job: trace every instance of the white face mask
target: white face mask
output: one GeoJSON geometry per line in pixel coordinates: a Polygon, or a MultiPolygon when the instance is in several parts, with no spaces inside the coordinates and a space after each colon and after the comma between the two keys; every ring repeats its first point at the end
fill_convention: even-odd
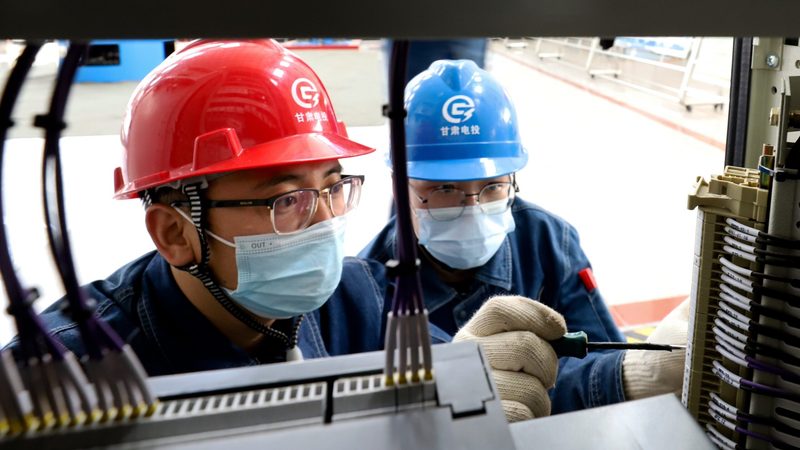
{"type": "Polygon", "coordinates": [[[298,233],[288,235],[268,234],[238,237],[234,238],[235,243],[231,243],[209,232],[211,236],[223,243],[236,249],[238,279],[237,288],[233,291],[225,289],[231,298],[258,316],[279,319],[293,317],[311,312],[321,307],[334,292],[340,281],[343,268],[345,217],[336,217],[313,225],[298,233]]]}
{"type": "MultiPolygon", "coordinates": [[[[478,205],[466,207],[459,218],[449,221],[438,221],[432,218],[426,209],[414,209],[419,225],[419,243],[438,260],[455,269],[468,269],[484,265],[497,251],[504,241],[507,234],[515,230],[515,224],[510,207],[500,214],[485,214],[478,205]]],[[[490,211],[494,208],[505,207],[507,200],[483,204],[484,208],[490,211]]],[[[455,210],[460,208],[442,208],[455,210]]]]}
{"type": "MultiPolygon", "coordinates": [[[[313,225],[302,231],[291,235],[265,234],[237,237],[231,242],[209,231],[209,235],[223,244],[235,249],[237,268],[237,287],[234,291],[224,288],[229,297],[254,314],[265,318],[284,319],[311,312],[321,307],[331,296],[340,282],[343,266],[345,217],[335,217],[313,225]]],[[[189,219],[182,210],[178,210],[184,218],[189,219]]]]}

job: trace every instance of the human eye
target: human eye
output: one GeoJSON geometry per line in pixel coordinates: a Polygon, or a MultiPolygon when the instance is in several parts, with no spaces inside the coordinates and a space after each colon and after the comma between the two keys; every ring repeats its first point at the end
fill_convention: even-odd
{"type": "Polygon", "coordinates": [[[300,202],[300,192],[291,192],[281,196],[274,201],[273,208],[277,211],[275,212],[280,212],[290,210],[296,207],[300,202]]]}
{"type": "Polygon", "coordinates": [[[330,193],[332,194],[336,194],[340,193],[343,189],[345,183],[349,180],[340,180],[340,181],[330,186],[330,193]]]}
{"type": "Polygon", "coordinates": [[[494,193],[501,192],[507,187],[506,183],[495,183],[487,185],[484,189],[484,190],[490,193],[494,193]]]}
{"type": "Polygon", "coordinates": [[[450,194],[454,193],[458,191],[453,185],[444,185],[434,189],[434,193],[435,192],[442,194],[450,194]]]}

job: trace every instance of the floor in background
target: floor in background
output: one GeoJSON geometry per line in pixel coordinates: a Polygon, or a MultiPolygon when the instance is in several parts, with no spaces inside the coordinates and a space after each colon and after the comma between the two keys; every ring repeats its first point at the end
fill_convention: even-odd
{"type": "MultiPolygon", "coordinates": [[[[386,91],[385,71],[379,41],[364,41],[357,50],[347,49],[293,49],[295,53],[307,62],[319,75],[330,95],[339,119],[349,126],[367,126],[380,125],[384,122],[381,106],[385,101],[386,91]]],[[[118,82],[114,83],[78,83],[73,86],[66,112],[67,127],[64,136],[88,136],[118,134],[127,103],[138,82],[118,82]]],[[[36,67],[24,86],[14,111],[17,126],[11,129],[9,137],[13,138],[42,136],[42,131],[32,126],[33,116],[44,112],[48,109],[56,70],[55,63],[36,67]]],[[[0,86],[4,86],[8,67],[0,64],[0,86]]]]}
{"type": "MultiPolygon", "coordinates": [[[[640,90],[632,88],[609,79],[591,77],[584,67],[560,60],[549,58],[542,59],[537,56],[535,43],[529,40],[504,42],[497,40],[492,42],[490,47],[492,54],[501,55],[516,62],[521,65],[572,86],[587,93],[613,103],[698,140],[723,150],[727,133],[727,101],[719,109],[710,104],[695,105],[690,112],[678,101],[677,97],[669,99],[640,90]]],[[[643,64],[627,63],[619,79],[646,88],[654,86],[666,86],[677,88],[676,74],[670,70],[656,68],[643,64]]],[[[730,54],[717,55],[712,62],[719,67],[714,72],[730,74],[730,54]]],[[[731,38],[705,38],[706,41],[713,40],[716,47],[732,45],[731,38]]],[[[602,52],[598,52],[594,62],[595,66],[615,66],[614,62],[603,64],[602,52]]],[[[718,88],[712,93],[725,97],[729,95],[727,89],[718,88]]],[[[591,111],[582,111],[581,120],[588,120],[592,118],[591,111]]],[[[553,48],[551,44],[545,44],[539,49],[542,53],[553,48]]],[[[698,88],[697,82],[690,82],[688,86],[698,88]]],[[[708,85],[703,85],[707,89],[713,89],[708,85]]],[[[711,95],[712,91],[707,91],[706,96],[711,95]]],[[[709,78],[698,74],[699,78],[709,78]]]]}

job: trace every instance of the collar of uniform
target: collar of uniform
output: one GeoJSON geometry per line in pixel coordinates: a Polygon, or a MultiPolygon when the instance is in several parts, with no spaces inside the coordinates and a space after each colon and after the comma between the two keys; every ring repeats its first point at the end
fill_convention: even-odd
{"type": "Polygon", "coordinates": [[[509,236],[507,235],[500,247],[492,258],[476,272],[476,279],[498,287],[507,291],[511,289],[512,283],[512,254],[509,236]]]}
{"type": "MultiPolygon", "coordinates": [[[[510,241],[507,235],[503,243],[493,257],[475,272],[475,279],[486,284],[491,284],[507,291],[511,289],[512,281],[512,262],[510,241]]],[[[421,258],[420,274],[424,301],[429,311],[432,312],[455,298],[458,294],[457,290],[440,280],[433,266],[425,258],[421,258]]],[[[396,216],[393,220],[393,229],[386,247],[388,254],[397,255],[396,222],[396,216]]]]}
{"type": "Polygon", "coordinates": [[[143,328],[149,339],[159,350],[175,373],[199,371],[258,364],[258,361],[252,358],[243,350],[232,343],[187,299],[174,280],[168,263],[157,253],[145,271],[142,289],[142,296],[138,311],[143,328]]]}

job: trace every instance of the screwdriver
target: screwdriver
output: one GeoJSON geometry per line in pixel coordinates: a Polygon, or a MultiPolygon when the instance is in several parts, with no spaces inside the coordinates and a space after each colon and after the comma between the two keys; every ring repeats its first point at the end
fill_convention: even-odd
{"type": "Polygon", "coordinates": [[[583,358],[587,355],[589,350],[624,349],[634,349],[664,351],[670,351],[680,349],[685,349],[686,345],[673,345],[642,343],[612,342],[589,342],[587,334],[582,331],[566,333],[564,336],[555,340],[549,342],[559,357],[568,357],[583,358]]]}

